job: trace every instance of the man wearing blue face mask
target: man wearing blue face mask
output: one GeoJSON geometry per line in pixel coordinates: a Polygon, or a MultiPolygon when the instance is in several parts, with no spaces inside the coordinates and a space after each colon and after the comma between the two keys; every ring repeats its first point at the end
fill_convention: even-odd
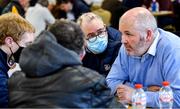
{"type": "Polygon", "coordinates": [[[121,37],[121,33],[117,30],[114,29],[110,27],[106,27],[101,18],[93,13],[89,12],[90,13],[86,13],[79,17],[79,18],[77,21],[84,33],[86,37],[86,54],[82,61],[84,66],[92,69],[97,71],[101,74],[106,77],[111,67],[111,66],[118,54],[119,49],[121,45],[121,41],[120,43],[121,37]]]}

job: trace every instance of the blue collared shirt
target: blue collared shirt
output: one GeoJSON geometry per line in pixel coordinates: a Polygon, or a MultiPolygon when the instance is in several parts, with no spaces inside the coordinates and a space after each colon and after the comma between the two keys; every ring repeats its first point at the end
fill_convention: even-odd
{"type": "MultiPolygon", "coordinates": [[[[125,81],[128,81],[128,85],[134,88],[134,84],[139,83],[143,85],[145,89],[150,86],[154,85],[163,86],[160,84],[164,81],[169,81],[173,90],[174,96],[174,102],[173,106],[176,107],[180,107],[180,38],[169,32],[163,31],[165,30],[158,29],[159,33],[160,34],[155,37],[155,39],[149,49],[148,52],[141,57],[129,56],[126,52],[124,45],[120,48],[119,54],[114,63],[106,79],[108,85],[111,89],[113,95],[116,91],[116,89],[117,85],[121,84],[125,81]]],[[[154,92],[146,91],[147,97],[147,106],[150,107],[159,107],[158,92],[154,92]]]]}

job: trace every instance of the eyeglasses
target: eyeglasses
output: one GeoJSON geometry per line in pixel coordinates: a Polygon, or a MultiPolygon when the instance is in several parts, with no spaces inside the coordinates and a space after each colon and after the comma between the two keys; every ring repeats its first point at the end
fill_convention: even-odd
{"type": "Polygon", "coordinates": [[[97,40],[97,36],[98,37],[102,38],[103,37],[102,34],[105,34],[107,32],[106,27],[104,27],[99,29],[95,32],[91,33],[88,34],[86,40],[88,40],[90,42],[95,42],[97,40]]]}

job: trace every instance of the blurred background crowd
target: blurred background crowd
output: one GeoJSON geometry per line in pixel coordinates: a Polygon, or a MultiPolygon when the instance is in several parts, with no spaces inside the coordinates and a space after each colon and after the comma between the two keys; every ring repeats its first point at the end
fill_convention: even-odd
{"type": "MultiPolygon", "coordinates": [[[[119,18],[120,18],[123,13],[132,8],[137,7],[145,7],[150,10],[151,6],[151,3],[156,0],[48,0],[48,3],[45,3],[46,0],[39,4],[49,9],[55,19],[64,18],[65,18],[76,21],[79,16],[83,13],[88,12],[93,12],[97,14],[103,18],[103,20],[107,25],[115,28],[118,29],[119,18]]],[[[159,0],[155,1],[159,4],[158,10],[159,12],[163,11],[167,11],[170,13],[166,14],[155,14],[156,19],[157,17],[158,25],[159,27],[172,32],[178,35],[179,35],[180,27],[180,0],[159,0]]],[[[39,17],[35,18],[37,15],[37,13],[34,13],[34,16],[31,11],[28,11],[29,8],[33,9],[38,10],[38,8],[35,4],[39,1],[37,0],[0,0],[0,14],[4,13],[6,9],[8,4],[12,4],[17,5],[19,13],[23,16],[28,20],[36,25],[37,21],[39,21],[39,17]],[[26,14],[28,16],[25,16],[25,12],[26,14]]],[[[52,17],[50,22],[51,23],[53,22],[52,17]]],[[[34,26],[39,29],[41,27],[39,27],[34,26]]],[[[35,33],[38,35],[39,31],[35,33]]]]}

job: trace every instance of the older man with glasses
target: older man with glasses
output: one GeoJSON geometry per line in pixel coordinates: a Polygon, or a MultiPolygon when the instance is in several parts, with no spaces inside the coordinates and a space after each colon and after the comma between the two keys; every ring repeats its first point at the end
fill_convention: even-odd
{"type": "Polygon", "coordinates": [[[119,49],[121,45],[121,41],[120,43],[121,37],[121,33],[117,30],[114,29],[110,27],[106,27],[106,26],[100,17],[93,13],[89,12],[90,13],[86,13],[79,17],[79,18],[77,21],[84,33],[86,37],[86,47],[85,45],[86,54],[82,61],[84,66],[92,69],[97,71],[101,74],[106,77],[111,67],[111,66],[118,54],[119,49]]]}

